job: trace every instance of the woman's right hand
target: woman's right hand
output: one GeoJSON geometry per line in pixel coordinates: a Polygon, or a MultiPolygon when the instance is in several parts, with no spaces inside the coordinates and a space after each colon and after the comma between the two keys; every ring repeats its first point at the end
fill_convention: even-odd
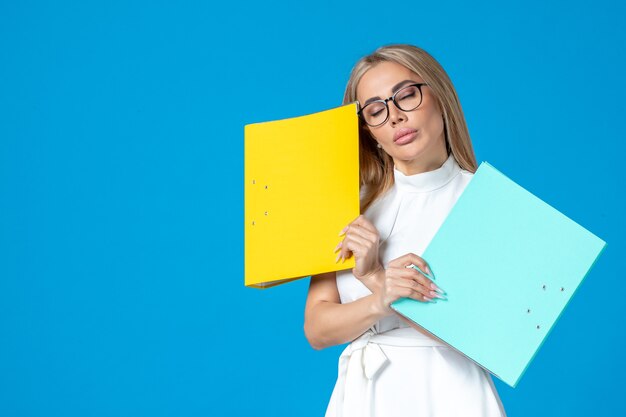
{"type": "Polygon", "coordinates": [[[430,270],[426,262],[420,257],[412,253],[408,253],[389,262],[388,268],[385,271],[385,278],[382,286],[380,292],[377,292],[379,305],[384,313],[391,314],[395,311],[389,305],[400,298],[410,298],[424,302],[429,302],[434,298],[445,298],[438,293],[443,293],[431,280],[412,267],[407,267],[412,264],[417,266],[424,271],[431,275],[430,270]]]}

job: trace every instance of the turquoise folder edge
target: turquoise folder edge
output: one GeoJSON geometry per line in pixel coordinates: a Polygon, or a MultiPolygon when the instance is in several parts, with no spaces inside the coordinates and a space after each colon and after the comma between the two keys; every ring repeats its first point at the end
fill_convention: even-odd
{"type": "MultiPolygon", "coordinates": [[[[607,246],[605,242],[516,183],[488,163],[483,162],[422,256],[430,265],[436,278],[442,262],[435,264],[429,263],[429,256],[435,246],[445,246],[442,235],[449,234],[449,224],[465,215],[458,210],[468,211],[466,200],[480,196],[480,187],[485,188],[484,182],[488,184],[491,177],[507,186],[512,195],[522,196],[528,205],[536,205],[542,212],[550,214],[553,223],[560,222],[578,234],[578,239],[588,239],[587,245],[592,247],[586,251],[591,261],[579,267],[577,273],[580,279],[570,280],[566,292],[561,286],[561,293],[556,299],[544,301],[544,305],[538,304],[537,311],[546,315],[550,323],[547,327],[536,329],[541,331],[529,338],[520,340],[522,345],[526,343],[525,350],[516,353],[517,365],[503,366],[497,362],[506,363],[506,355],[494,361],[489,358],[477,358],[476,346],[470,354],[464,352],[465,346],[449,334],[450,325],[438,323],[432,319],[439,313],[443,313],[445,307],[440,307],[451,301],[441,301],[436,304],[424,303],[406,298],[400,299],[390,305],[396,312],[421,326],[426,330],[514,388],[528,368],[576,292],[607,246]],[[554,316],[556,308],[559,312],[554,316]]],[[[445,275],[435,282],[444,289],[448,291],[446,280],[445,275]]],[[[538,296],[534,288],[529,299],[541,300],[544,295],[538,296]]],[[[554,297],[558,291],[547,292],[544,285],[543,292],[554,297]]],[[[532,316],[529,308],[528,317],[532,316]]],[[[523,323],[527,328],[529,323],[523,323]]],[[[538,315],[533,311],[534,317],[538,315]]]]}

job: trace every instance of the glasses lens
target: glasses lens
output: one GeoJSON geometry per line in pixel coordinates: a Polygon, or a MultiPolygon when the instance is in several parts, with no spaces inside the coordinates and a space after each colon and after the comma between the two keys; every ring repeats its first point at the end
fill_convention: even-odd
{"type": "Polygon", "coordinates": [[[396,96],[396,101],[398,106],[401,110],[408,111],[412,110],[418,107],[421,103],[422,98],[421,93],[419,88],[415,86],[410,86],[400,90],[396,96]]]}
{"type": "Polygon", "coordinates": [[[375,126],[383,123],[387,116],[387,109],[385,105],[381,102],[374,102],[365,106],[362,113],[366,123],[370,125],[375,126]]]}

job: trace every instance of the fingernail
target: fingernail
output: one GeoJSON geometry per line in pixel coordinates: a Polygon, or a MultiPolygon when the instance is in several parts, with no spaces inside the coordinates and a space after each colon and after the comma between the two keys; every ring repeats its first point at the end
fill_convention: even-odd
{"type": "Polygon", "coordinates": [[[336,262],[337,263],[339,259],[339,258],[341,255],[341,253],[340,253],[338,254],[337,255],[335,263],[336,262]]]}
{"type": "Polygon", "coordinates": [[[447,298],[445,296],[441,295],[434,291],[431,291],[430,294],[434,297],[441,298],[439,299],[447,300],[447,298]]]}
{"type": "Polygon", "coordinates": [[[342,245],[343,242],[344,241],[340,242],[339,243],[334,250],[334,252],[337,252],[342,245]]]}
{"type": "Polygon", "coordinates": [[[346,226],[339,234],[339,236],[342,236],[345,232],[347,230],[348,226],[346,226]]]}
{"type": "Polygon", "coordinates": [[[342,265],[344,263],[346,258],[342,257],[342,265]]]}
{"type": "MultiPolygon", "coordinates": [[[[428,278],[431,276],[432,276],[426,268],[423,269],[423,270],[419,267],[415,265],[412,264],[406,267],[411,267],[419,272],[428,278]]],[[[433,279],[435,278],[433,277],[432,277],[433,279]]]]}
{"type": "Polygon", "coordinates": [[[439,288],[436,284],[432,283],[431,284],[431,288],[435,291],[441,294],[446,294],[446,292],[439,288]]]}
{"type": "Polygon", "coordinates": [[[424,299],[427,303],[428,302],[432,301],[432,298],[426,297],[424,295],[424,299]]]}

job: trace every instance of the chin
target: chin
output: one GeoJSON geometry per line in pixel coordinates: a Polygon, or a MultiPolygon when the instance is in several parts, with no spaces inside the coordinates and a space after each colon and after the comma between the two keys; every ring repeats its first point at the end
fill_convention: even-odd
{"type": "Polygon", "coordinates": [[[426,152],[428,148],[423,145],[425,144],[413,142],[403,146],[400,150],[399,154],[403,156],[409,157],[411,160],[423,155],[426,152]]]}

